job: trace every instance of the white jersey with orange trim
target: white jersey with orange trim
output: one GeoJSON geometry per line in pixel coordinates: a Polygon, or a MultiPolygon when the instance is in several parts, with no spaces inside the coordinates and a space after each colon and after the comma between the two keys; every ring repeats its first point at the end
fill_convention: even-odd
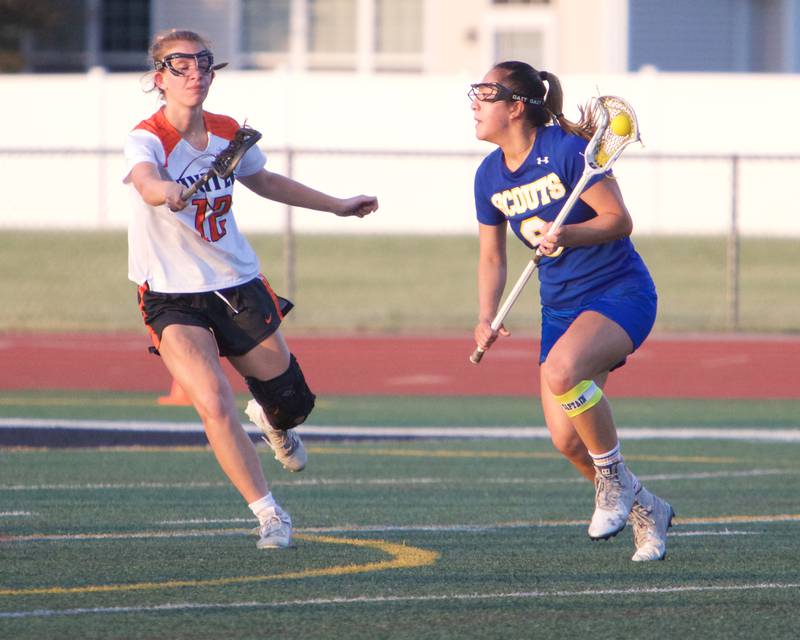
{"type": "Polygon", "coordinates": [[[232,178],[226,180],[212,179],[191,198],[184,209],[173,213],[166,205],[149,206],[130,181],[130,172],[135,165],[146,162],[156,165],[160,173],[187,188],[208,171],[216,154],[225,149],[239,127],[233,118],[204,112],[203,116],[208,135],[208,144],[205,150],[198,150],[189,144],[168,121],[162,109],[135,127],[128,137],[124,148],[127,172],[124,182],[130,186],[133,209],[128,232],[129,262],[128,277],[139,285],[147,283],[151,291],[167,293],[183,293],[212,291],[240,285],[258,276],[260,267],[257,255],[239,230],[232,209],[234,177],[254,175],[265,166],[266,158],[257,145],[248,150],[237,167],[232,178]]]}

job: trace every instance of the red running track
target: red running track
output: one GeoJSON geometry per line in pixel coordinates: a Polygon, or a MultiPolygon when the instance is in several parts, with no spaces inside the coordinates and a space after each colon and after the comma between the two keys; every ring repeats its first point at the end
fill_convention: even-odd
{"type": "MultiPolygon", "coordinates": [[[[532,338],[509,338],[498,343],[477,367],[467,361],[474,346],[469,337],[318,337],[289,335],[288,340],[315,392],[326,395],[529,395],[538,393],[537,342],[532,338]]],[[[800,337],[772,336],[653,336],[629,360],[628,364],[611,375],[607,388],[611,394],[624,397],[693,398],[799,398],[800,337]]],[[[5,391],[42,389],[168,392],[172,380],[158,358],[148,353],[149,340],[144,334],[0,334],[0,389],[5,391]]],[[[247,390],[239,377],[229,368],[236,391],[247,390]]]]}

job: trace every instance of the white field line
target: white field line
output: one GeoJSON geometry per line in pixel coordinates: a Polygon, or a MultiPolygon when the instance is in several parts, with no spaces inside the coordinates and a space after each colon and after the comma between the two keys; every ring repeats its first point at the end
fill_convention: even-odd
{"type": "Polygon", "coordinates": [[[729,530],[726,529],[721,531],[686,531],[670,532],[667,534],[671,537],[684,537],[707,536],[717,536],[760,535],[764,535],[764,531],[751,531],[729,530]]]}
{"type": "Polygon", "coordinates": [[[11,511],[9,512],[0,512],[0,517],[27,517],[40,515],[37,513],[22,511],[11,511]]]}
{"type": "MultiPolygon", "coordinates": [[[[105,540],[191,538],[252,535],[257,520],[253,519],[212,520],[196,519],[189,521],[162,521],[157,524],[163,525],[240,523],[249,524],[250,528],[218,529],[164,530],[119,533],[40,534],[0,537],[3,543],[52,542],[79,542],[105,540]]],[[[505,530],[539,528],[587,526],[588,520],[543,520],[535,520],[485,524],[413,525],[349,525],[337,527],[311,527],[295,528],[295,534],[334,534],[411,532],[472,532],[481,533],[505,530]]],[[[730,524],[755,524],[800,522],[800,514],[782,514],[778,515],[735,515],[707,518],[687,518],[682,522],[697,526],[712,526],[730,524]]],[[[682,524],[681,518],[676,518],[676,527],[682,524]]]]}
{"type": "MultiPolygon", "coordinates": [[[[461,484],[474,480],[460,477],[376,478],[318,478],[311,477],[288,480],[274,480],[269,483],[274,486],[409,486],[419,486],[461,484]]],[[[170,489],[192,489],[225,488],[231,486],[226,482],[187,482],[181,483],[141,482],[139,483],[99,483],[77,484],[0,485],[0,491],[111,490],[170,489]]],[[[654,474],[637,476],[644,481],[673,481],[703,479],[796,475],[800,474],[800,469],[753,469],[736,471],[695,472],[675,474],[654,474]]],[[[518,485],[582,484],[587,482],[582,477],[559,478],[483,478],[480,483],[498,485],[518,485]]]]}
{"type": "MultiPolygon", "coordinates": [[[[521,439],[550,439],[546,427],[467,427],[463,426],[443,427],[388,427],[303,425],[300,429],[301,435],[324,438],[409,438],[432,439],[455,438],[484,439],[506,438],[521,439]]],[[[800,429],[777,429],[750,427],[699,428],[689,426],[656,428],[642,427],[618,429],[622,439],[695,439],[800,442],[800,429]]],[[[201,423],[154,421],[126,421],[59,419],[0,418],[0,428],[62,429],[178,433],[201,433],[203,429],[201,423]]],[[[254,425],[245,424],[246,431],[256,435],[261,433],[254,425]]]]}
{"type": "MultiPolygon", "coordinates": [[[[716,536],[751,535],[763,535],[764,531],[745,531],[724,529],[720,531],[669,531],[668,536],[675,537],[716,536]]],[[[155,524],[162,525],[221,524],[252,524],[256,522],[251,518],[235,518],[233,519],[203,519],[160,521],[155,524]]],[[[420,526],[415,527],[412,531],[468,531],[483,532],[505,528],[513,528],[517,526],[494,526],[480,527],[472,525],[455,525],[444,527],[428,526],[424,528],[420,526]]],[[[311,533],[336,532],[346,532],[341,529],[306,528],[297,530],[300,532],[311,533]]],[[[389,528],[359,528],[359,532],[388,532],[389,528]]],[[[350,528],[345,531],[356,533],[354,529],[350,528]]],[[[393,531],[399,530],[396,526],[393,531]]]]}
{"type": "Polygon", "coordinates": [[[26,611],[12,611],[0,612],[0,618],[39,618],[101,614],[151,613],[194,610],[246,609],[371,604],[385,604],[411,602],[481,601],[494,600],[519,600],[661,595],[671,594],[706,593],[733,591],[788,590],[800,588],[800,583],[735,583],[726,585],[683,585],[668,587],[559,591],[530,591],[479,593],[459,593],[410,596],[369,596],[276,601],[272,602],[257,602],[253,601],[225,603],[212,602],[204,603],[171,603],[147,606],[107,607],[60,609],[38,609],[26,611]]]}

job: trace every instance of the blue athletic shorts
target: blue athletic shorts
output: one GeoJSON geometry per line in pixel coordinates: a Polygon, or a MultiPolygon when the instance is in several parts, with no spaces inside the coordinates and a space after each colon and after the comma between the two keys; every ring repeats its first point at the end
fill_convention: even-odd
{"type": "MultiPolygon", "coordinates": [[[[615,322],[623,328],[631,339],[635,350],[642,344],[650,332],[655,322],[657,306],[657,296],[655,288],[651,280],[633,279],[628,278],[620,281],[593,299],[575,307],[560,309],[543,306],[542,311],[541,345],[539,363],[543,363],[555,343],[582,312],[591,310],[599,313],[615,322]]],[[[624,361],[616,365],[621,367],[624,361]]]]}

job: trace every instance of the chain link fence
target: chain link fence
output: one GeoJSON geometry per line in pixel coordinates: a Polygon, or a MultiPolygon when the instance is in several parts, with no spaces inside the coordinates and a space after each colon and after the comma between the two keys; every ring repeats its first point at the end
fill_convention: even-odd
{"type": "MultiPolygon", "coordinates": [[[[476,229],[471,181],[483,154],[462,151],[430,152],[387,150],[266,149],[269,170],[287,175],[323,191],[342,196],[364,193],[378,194],[381,204],[380,214],[361,221],[343,220],[261,200],[243,188],[237,192],[236,215],[240,226],[246,231],[282,234],[286,293],[292,297],[295,287],[295,239],[298,234],[358,234],[473,235],[476,229]]],[[[788,187],[800,170],[800,156],[650,154],[633,149],[614,168],[634,220],[636,237],[675,236],[725,238],[726,328],[740,329],[742,277],[742,240],[749,238],[800,239],[800,219],[795,201],[787,197],[788,187]]],[[[122,184],[125,170],[121,149],[0,149],[6,182],[16,187],[6,191],[0,226],[12,229],[124,229],[128,221],[128,188],[122,184]]]]}

